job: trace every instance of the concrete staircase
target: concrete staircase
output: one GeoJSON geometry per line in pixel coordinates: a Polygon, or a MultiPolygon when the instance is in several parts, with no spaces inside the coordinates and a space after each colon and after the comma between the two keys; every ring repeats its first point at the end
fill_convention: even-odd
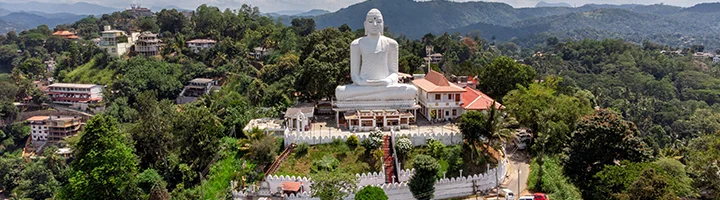
{"type": "Polygon", "coordinates": [[[384,135],[383,138],[383,144],[382,149],[384,153],[383,158],[383,166],[386,177],[385,182],[388,183],[398,182],[397,179],[397,172],[395,168],[394,155],[391,138],[389,135],[384,135]]]}

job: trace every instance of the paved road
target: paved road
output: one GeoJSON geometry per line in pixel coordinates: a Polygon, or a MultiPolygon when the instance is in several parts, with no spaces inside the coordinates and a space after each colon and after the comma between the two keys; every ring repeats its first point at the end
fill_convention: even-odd
{"type": "Polygon", "coordinates": [[[527,181],[529,173],[529,167],[530,159],[527,152],[522,151],[518,151],[507,155],[510,159],[510,168],[508,172],[509,177],[506,180],[503,185],[514,192],[517,200],[521,195],[530,193],[526,191],[527,185],[527,181]],[[517,184],[519,180],[519,185],[517,184]]]}

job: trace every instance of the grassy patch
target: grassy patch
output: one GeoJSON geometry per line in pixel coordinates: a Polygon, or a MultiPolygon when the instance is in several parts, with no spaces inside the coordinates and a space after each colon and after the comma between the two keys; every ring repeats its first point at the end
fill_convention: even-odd
{"type": "Polygon", "coordinates": [[[112,80],[116,70],[108,69],[109,68],[102,69],[95,66],[96,61],[93,57],[89,62],[82,65],[73,70],[66,74],[62,81],[72,83],[78,83],[99,84],[108,85],[112,83],[112,80]]]}
{"type": "Polygon", "coordinates": [[[296,154],[299,153],[295,150],[281,166],[276,175],[303,176],[308,176],[313,173],[312,170],[312,165],[313,161],[320,160],[326,155],[330,155],[339,160],[337,171],[354,174],[358,173],[377,172],[381,170],[372,168],[374,159],[371,154],[365,154],[365,147],[359,146],[353,149],[349,147],[343,142],[337,142],[335,143],[311,146],[307,149],[307,153],[301,154],[296,154]]]}
{"type": "Polygon", "coordinates": [[[563,169],[559,158],[547,156],[544,159],[542,185],[542,191],[536,191],[540,188],[537,184],[539,166],[537,162],[537,158],[533,160],[530,167],[531,169],[528,179],[528,189],[532,191],[549,193],[549,199],[567,199],[569,200],[582,199],[579,189],[569,182],[563,173],[563,169]]]}
{"type": "Polygon", "coordinates": [[[220,160],[212,166],[207,180],[204,181],[201,187],[201,190],[204,194],[204,199],[226,199],[227,196],[230,195],[230,181],[235,175],[237,170],[239,170],[242,164],[242,161],[233,157],[220,160]]]}

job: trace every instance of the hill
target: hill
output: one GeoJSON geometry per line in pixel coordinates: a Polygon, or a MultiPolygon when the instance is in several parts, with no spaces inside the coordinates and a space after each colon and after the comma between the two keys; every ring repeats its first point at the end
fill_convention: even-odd
{"type": "Polygon", "coordinates": [[[550,3],[543,1],[541,1],[537,3],[535,7],[571,7],[573,6],[569,4],[564,2],[554,3],[550,3]]]}
{"type": "MultiPolygon", "coordinates": [[[[20,30],[28,28],[36,27],[45,23],[48,27],[53,28],[57,25],[62,24],[67,24],[72,23],[86,17],[82,15],[77,15],[65,13],[49,14],[43,13],[40,15],[31,13],[19,12],[16,12],[0,17],[0,21],[1,20],[11,23],[16,24],[14,31],[15,30],[20,30]]],[[[7,29],[3,27],[9,26],[0,24],[0,29],[7,29]]]]}
{"type": "Polygon", "coordinates": [[[309,11],[296,14],[293,16],[318,16],[324,14],[330,13],[330,11],[321,9],[313,9],[309,11]]]}
{"type": "Polygon", "coordinates": [[[716,3],[706,3],[698,4],[694,6],[685,9],[685,11],[692,12],[720,12],[720,2],[716,3]]]}
{"type": "Polygon", "coordinates": [[[111,13],[116,11],[120,11],[123,9],[103,6],[95,4],[80,2],[72,4],[60,3],[50,3],[30,1],[31,2],[17,3],[0,2],[0,8],[2,8],[14,12],[29,12],[33,11],[47,13],[60,13],[58,12],[72,13],[82,15],[99,15],[111,13]]]}

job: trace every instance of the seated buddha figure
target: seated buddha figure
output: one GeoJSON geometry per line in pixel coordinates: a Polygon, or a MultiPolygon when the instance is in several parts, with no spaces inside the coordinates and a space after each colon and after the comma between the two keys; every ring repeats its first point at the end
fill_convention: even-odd
{"type": "Polygon", "coordinates": [[[372,101],[395,100],[413,100],[417,93],[417,88],[412,85],[398,83],[398,43],[393,39],[383,36],[384,25],[382,15],[378,9],[373,9],[368,12],[364,25],[366,36],[357,39],[352,42],[350,46],[351,54],[350,63],[352,84],[338,86],[335,92],[337,100],[342,101],[372,101]]]}

